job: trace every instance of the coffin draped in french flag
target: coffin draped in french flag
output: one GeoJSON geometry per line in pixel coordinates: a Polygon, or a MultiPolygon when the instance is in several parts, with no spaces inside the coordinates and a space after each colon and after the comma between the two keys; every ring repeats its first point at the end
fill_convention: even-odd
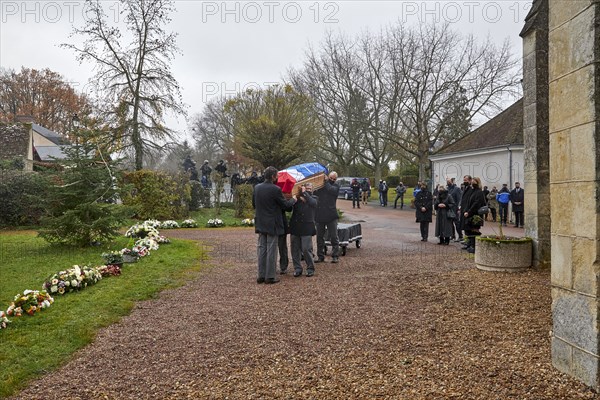
{"type": "Polygon", "coordinates": [[[321,164],[317,163],[305,163],[286,168],[278,173],[277,185],[281,188],[285,196],[289,198],[294,194],[299,194],[301,185],[309,182],[313,184],[313,191],[323,186],[328,172],[327,168],[321,164]]]}

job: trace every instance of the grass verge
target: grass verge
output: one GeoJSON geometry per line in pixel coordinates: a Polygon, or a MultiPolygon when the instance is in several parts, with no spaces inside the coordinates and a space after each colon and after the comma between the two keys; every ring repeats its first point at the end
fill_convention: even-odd
{"type": "MultiPolygon", "coordinates": [[[[80,292],[55,296],[55,303],[49,308],[33,316],[12,317],[8,328],[0,331],[0,399],[11,395],[41,374],[49,371],[65,363],[75,351],[93,341],[98,330],[115,322],[130,312],[136,301],[152,298],[163,289],[182,285],[192,273],[201,269],[202,252],[195,241],[173,240],[171,244],[163,245],[149,256],[134,264],[125,264],[120,277],[107,277],[80,292]]],[[[15,295],[27,289],[40,289],[46,277],[53,273],[76,264],[98,265],[102,263],[101,253],[109,248],[114,250],[127,246],[129,239],[119,238],[109,246],[75,250],[50,246],[33,232],[5,232],[0,235],[0,309],[6,310],[15,295]]]]}

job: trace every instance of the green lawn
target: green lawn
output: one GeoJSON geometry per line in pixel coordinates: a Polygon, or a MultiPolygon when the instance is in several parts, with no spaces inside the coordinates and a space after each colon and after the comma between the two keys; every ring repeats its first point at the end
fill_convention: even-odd
{"type": "MultiPolygon", "coordinates": [[[[8,396],[37,376],[65,363],[74,352],[92,341],[100,328],[116,322],[120,317],[129,313],[136,301],[152,298],[162,289],[181,285],[195,272],[202,268],[202,252],[195,242],[174,239],[171,244],[163,245],[149,256],[134,264],[125,264],[121,276],[104,278],[100,282],[77,293],[55,296],[55,302],[51,307],[38,313],[34,316],[10,317],[11,323],[8,328],[0,331],[0,398],[8,396]]],[[[37,238],[35,232],[2,232],[0,238],[0,309],[6,310],[15,295],[27,289],[40,290],[45,278],[51,274],[76,264],[98,265],[102,263],[101,253],[107,249],[117,250],[130,244],[129,238],[119,238],[109,246],[75,250],[49,246],[44,240],[37,238]]]]}

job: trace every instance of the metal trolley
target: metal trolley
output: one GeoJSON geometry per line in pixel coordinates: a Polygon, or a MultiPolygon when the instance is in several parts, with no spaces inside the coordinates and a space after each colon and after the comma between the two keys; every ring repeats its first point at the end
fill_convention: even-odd
{"type": "MultiPolygon", "coordinates": [[[[339,223],[337,228],[338,232],[339,245],[341,249],[341,254],[342,256],[346,255],[347,248],[350,243],[355,242],[356,248],[361,248],[362,234],[362,229],[360,223],[347,224],[343,223],[339,223]]],[[[325,254],[327,254],[328,246],[331,246],[329,232],[326,231],[325,236],[325,254]]]]}

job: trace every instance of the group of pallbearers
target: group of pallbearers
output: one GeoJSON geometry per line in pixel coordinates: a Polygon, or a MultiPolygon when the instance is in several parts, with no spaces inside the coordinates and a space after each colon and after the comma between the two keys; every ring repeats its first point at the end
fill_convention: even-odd
{"type": "MultiPolygon", "coordinates": [[[[463,249],[475,254],[476,237],[481,235],[480,229],[483,225],[488,209],[488,203],[491,199],[490,194],[499,205],[501,222],[505,225],[509,199],[512,203],[516,221],[515,227],[523,227],[523,206],[524,192],[517,181],[515,189],[509,193],[505,183],[499,192],[493,188],[491,192],[487,191],[487,187],[483,187],[480,178],[464,175],[462,187],[458,187],[453,179],[448,179],[446,187],[439,185],[435,195],[428,190],[426,184],[420,182],[420,188],[415,197],[416,221],[420,223],[422,241],[428,241],[429,225],[432,221],[433,210],[436,210],[435,236],[439,238],[439,245],[448,245],[452,238],[458,242],[463,241],[463,249]]],[[[492,220],[496,220],[494,211],[492,220]]]]}
{"type": "Polygon", "coordinates": [[[300,194],[294,195],[288,200],[284,197],[281,188],[277,185],[278,171],[275,167],[267,167],[264,172],[264,182],[255,186],[252,199],[255,210],[255,231],[258,235],[257,253],[258,257],[258,270],[257,283],[273,284],[279,282],[276,273],[277,255],[280,254],[280,274],[287,273],[287,244],[286,237],[289,232],[291,239],[291,252],[295,278],[303,275],[302,258],[306,264],[306,277],[312,277],[315,272],[315,263],[324,262],[326,253],[325,234],[328,230],[332,249],[332,263],[339,263],[339,242],[337,232],[338,215],[336,206],[339,190],[336,171],[324,176],[324,186],[313,192],[313,183],[302,184],[300,194]],[[317,259],[313,260],[313,251],[312,238],[317,234],[317,259]],[[292,212],[288,227],[285,214],[286,210],[292,212]]]}

